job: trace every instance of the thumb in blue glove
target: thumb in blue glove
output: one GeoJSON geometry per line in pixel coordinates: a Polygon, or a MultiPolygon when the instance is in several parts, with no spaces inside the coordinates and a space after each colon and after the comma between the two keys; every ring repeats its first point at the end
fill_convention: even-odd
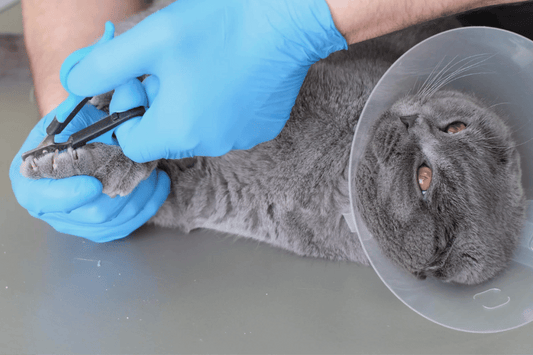
{"type": "Polygon", "coordinates": [[[222,155],[232,149],[246,149],[277,136],[285,124],[310,65],[334,51],[347,48],[346,41],[335,27],[327,3],[323,0],[180,0],[153,14],[129,31],[94,49],[71,70],[66,84],[70,92],[84,96],[93,96],[108,91],[132,78],[151,73],[150,90],[156,94],[149,108],[142,118],[130,120],[115,130],[118,140],[126,155],[134,161],[144,162],[165,158],[174,159],[197,155],[210,156],[222,155]]]}

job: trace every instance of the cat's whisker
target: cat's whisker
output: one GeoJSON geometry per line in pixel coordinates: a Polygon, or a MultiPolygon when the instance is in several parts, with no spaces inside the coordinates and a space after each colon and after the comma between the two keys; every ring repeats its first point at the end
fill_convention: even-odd
{"type": "MultiPolygon", "coordinates": [[[[448,66],[450,66],[457,57],[456,55],[452,60],[445,65],[435,76],[431,78],[433,73],[433,70],[428,77],[428,79],[430,78],[432,79],[429,82],[425,81],[423,89],[422,87],[420,91],[420,95],[423,99],[428,90],[432,87],[434,83],[438,81],[443,72],[447,70],[448,66]],[[427,82],[427,86],[426,87],[426,82],[427,82]]],[[[435,70],[440,66],[444,59],[444,57],[437,65],[434,69],[435,70]]]]}
{"type": "Polygon", "coordinates": [[[504,146],[492,144],[488,143],[490,144],[484,143],[486,144],[481,144],[479,145],[483,147],[483,149],[489,150],[492,149],[501,149],[507,151],[513,150],[517,147],[528,143],[529,141],[533,140],[533,138],[531,138],[524,142],[517,144],[508,146],[504,146]]]}
{"type": "MultiPolygon", "coordinates": [[[[436,83],[440,80],[441,76],[445,74],[448,70],[449,69],[451,69],[456,65],[462,61],[460,61],[456,63],[454,63],[455,59],[459,56],[456,56],[451,60],[440,70],[438,74],[434,76],[430,82],[429,82],[427,87],[425,87],[421,94],[425,97],[426,95],[436,83]]],[[[437,68],[442,63],[442,59],[437,65],[437,68]]]]}
{"type": "Polygon", "coordinates": [[[525,123],[521,123],[518,127],[518,125],[508,125],[510,124],[506,122],[506,123],[511,130],[512,133],[516,133],[521,131],[524,127],[529,126],[530,124],[529,122],[525,123]]]}
{"type": "Polygon", "coordinates": [[[433,82],[434,78],[432,78],[432,76],[437,69],[441,64],[444,61],[445,57],[443,57],[437,64],[430,73],[420,88],[418,94],[419,92],[419,94],[425,90],[426,84],[430,84],[433,82]]]}
{"type": "Polygon", "coordinates": [[[533,138],[531,138],[521,143],[515,145],[514,148],[524,145],[532,141],[533,141],[533,138]]]}
{"type": "Polygon", "coordinates": [[[444,77],[440,83],[436,83],[431,89],[428,94],[427,97],[431,97],[436,92],[445,85],[457,79],[457,76],[465,72],[478,66],[486,60],[485,58],[485,60],[471,64],[469,63],[471,62],[466,63],[455,71],[448,74],[444,77]]]}
{"type": "Polygon", "coordinates": [[[440,81],[435,80],[429,87],[424,90],[423,96],[423,100],[426,100],[433,95],[445,85],[450,84],[448,83],[463,77],[459,75],[469,70],[479,66],[486,61],[495,56],[495,54],[491,55],[485,53],[467,57],[455,63],[450,66],[455,58],[451,62],[447,64],[445,73],[442,69],[438,76],[440,81]],[[458,65],[463,62],[465,62],[462,65],[452,72],[449,71],[458,65]],[[480,57],[486,57],[480,60],[476,60],[480,57]]]}
{"type": "Polygon", "coordinates": [[[490,109],[497,106],[501,105],[512,104],[511,102],[500,102],[502,103],[498,103],[490,106],[487,108],[490,109]]]}
{"type": "Polygon", "coordinates": [[[456,56],[444,66],[435,77],[431,84],[426,88],[426,92],[430,91],[433,86],[438,84],[439,80],[441,80],[443,76],[448,74],[454,67],[458,65],[463,61],[466,59],[463,59],[456,62],[454,61],[456,60],[458,56],[456,56]]]}
{"type": "Polygon", "coordinates": [[[408,96],[412,94],[411,93],[416,91],[416,87],[418,83],[419,77],[420,76],[416,76],[416,78],[413,85],[410,90],[409,90],[407,94],[408,96]]]}
{"type": "MultiPolygon", "coordinates": [[[[482,53],[469,56],[458,61],[454,62],[457,57],[457,55],[441,69],[437,75],[436,75],[428,82],[427,78],[418,95],[423,101],[430,97],[437,91],[433,90],[437,87],[442,87],[440,84],[445,81],[449,78],[460,73],[465,70],[473,68],[494,56],[495,54],[476,62],[472,64],[471,63],[476,60],[480,57],[487,56],[489,53],[482,53]],[[460,64],[462,65],[451,73],[450,72],[451,70],[459,65],[460,64]]],[[[436,68],[438,68],[442,62],[442,60],[438,63],[436,68]]],[[[428,79],[431,77],[434,71],[432,71],[428,77],[428,79]]]]}
{"type": "Polygon", "coordinates": [[[494,149],[500,149],[505,151],[509,151],[515,149],[516,146],[505,146],[489,145],[485,145],[481,144],[479,145],[484,147],[483,148],[487,150],[494,149]]]}
{"type": "Polygon", "coordinates": [[[459,75],[471,69],[475,68],[478,64],[477,63],[466,67],[462,67],[453,72],[448,74],[444,77],[440,83],[435,83],[431,89],[427,92],[426,98],[428,98],[432,96],[433,95],[444,86],[457,79],[459,75]]]}
{"type": "Polygon", "coordinates": [[[451,78],[434,89],[434,91],[432,91],[428,97],[430,97],[432,96],[437,92],[444,86],[456,80],[466,77],[474,75],[489,74],[494,73],[492,72],[476,72],[478,73],[463,74],[465,75],[458,76],[451,78]]]}

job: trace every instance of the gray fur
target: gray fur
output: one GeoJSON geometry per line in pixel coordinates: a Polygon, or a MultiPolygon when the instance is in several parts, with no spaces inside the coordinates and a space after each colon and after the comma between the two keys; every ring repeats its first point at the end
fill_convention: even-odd
{"type": "MultiPolygon", "coordinates": [[[[233,151],[221,157],[203,157],[158,161],[157,166],[168,173],[172,180],[171,194],[150,222],[160,226],[176,228],[188,231],[198,228],[208,228],[252,238],[302,255],[369,264],[356,235],[350,231],[341,214],[350,212],[348,189],[348,169],[351,144],[358,118],[373,87],[391,64],[408,49],[425,38],[457,25],[454,20],[445,20],[416,27],[351,46],[349,50],[335,53],[311,67],[285,127],[278,137],[246,151],[233,151]]],[[[411,108],[418,112],[436,112],[436,121],[430,121],[430,114],[421,117],[408,133],[397,117],[406,106],[399,103],[383,116],[375,131],[375,140],[367,147],[366,160],[357,174],[359,202],[366,220],[387,256],[417,276],[429,275],[462,283],[478,283],[492,276],[507,264],[516,240],[518,220],[523,212],[523,198],[519,184],[519,164],[508,131],[496,116],[480,106],[476,101],[460,94],[443,92],[434,94],[424,105],[415,102],[411,108]],[[431,137],[432,127],[442,123],[448,112],[463,113],[481,128],[461,135],[472,139],[455,146],[431,137]],[[435,178],[426,202],[417,195],[412,162],[420,157],[420,144],[435,152],[435,178]],[[481,178],[474,173],[484,172],[481,178]],[[391,137],[396,144],[388,144],[391,137]],[[470,118],[473,109],[476,118],[470,118]]],[[[155,163],[136,164],[127,159],[116,146],[90,145],[78,149],[80,160],[88,159],[87,169],[79,168],[80,162],[72,159],[73,152],[60,153],[54,169],[51,154],[32,165],[30,159],[21,166],[24,176],[60,178],[78,174],[97,175],[110,195],[128,192],[155,168],[155,163]],[[126,188],[122,187],[124,176],[133,176],[126,188]]],[[[105,108],[109,96],[96,98],[93,103],[105,108]]],[[[130,28],[131,22],[116,28],[130,28]]]]}
{"type": "Polygon", "coordinates": [[[432,276],[445,281],[472,284],[479,283],[493,277],[507,265],[517,244],[525,213],[525,198],[521,183],[520,159],[509,130],[502,120],[482,102],[474,97],[453,91],[438,91],[425,100],[420,96],[407,97],[397,102],[379,121],[372,132],[373,140],[367,147],[355,183],[359,198],[357,202],[371,233],[375,236],[383,252],[395,262],[421,278],[432,276]],[[427,193],[423,195],[417,183],[416,171],[423,162],[433,169],[433,179],[427,193]],[[456,120],[465,123],[467,128],[456,134],[445,133],[445,127],[456,120]],[[400,116],[417,114],[416,121],[407,128],[401,121],[400,116]]]}

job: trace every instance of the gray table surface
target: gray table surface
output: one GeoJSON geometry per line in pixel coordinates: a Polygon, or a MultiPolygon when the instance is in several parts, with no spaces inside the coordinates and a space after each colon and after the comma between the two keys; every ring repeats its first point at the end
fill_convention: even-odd
{"type": "Polygon", "coordinates": [[[499,334],[469,334],[446,329],[422,318],[402,304],[382,283],[372,269],[352,264],[302,258],[255,242],[202,230],[186,235],[173,230],[143,227],[126,239],[99,245],[79,238],[57,233],[45,223],[31,217],[15,200],[8,175],[9,165],[29,131],[39,118],[35,104],[30,101],[31,80],[22,79],[14,82],[0,82],[0,186],[2,199],[0,209],[0,353],[337,353],[460,354],[471,353],[496,354],[533,353],[533,324],[499,334]]]}

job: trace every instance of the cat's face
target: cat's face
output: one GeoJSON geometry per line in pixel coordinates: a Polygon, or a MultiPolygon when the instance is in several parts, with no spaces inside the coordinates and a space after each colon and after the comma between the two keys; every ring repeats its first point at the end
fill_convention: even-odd
{"type": "Polygon", "coordinates": [[[418,277],[432,276],[445,281],[472,284],[483,282],[502,270],[509,262],[518,240],[523,221],[525,201],[522,187],[519,156],[511,137],[509,129],[500,118],[477,99],[458,92],[445,91],[436,93],[424,102],[415,96],[403,98],[394,104],[392,108],[383,114],[373,129],[371,138],[356,176],[357,202],[363,218],[385,255],[418,277]]]}

